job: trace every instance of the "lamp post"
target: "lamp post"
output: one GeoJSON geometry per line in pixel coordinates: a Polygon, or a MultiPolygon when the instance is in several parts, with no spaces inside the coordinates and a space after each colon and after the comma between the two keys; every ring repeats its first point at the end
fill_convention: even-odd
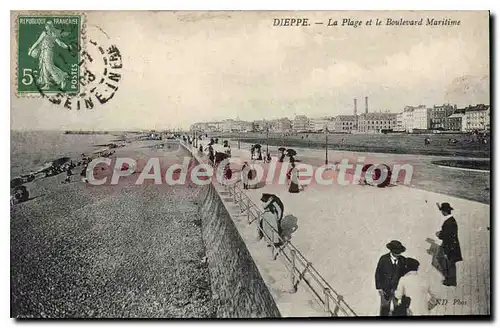
{"type": "Polygon", "coordinates": [[[267,130],[266,145],[266,154],[270,153],[269,152],[269,125],[266,126],[267,130]]]}
{"type": "Polygon", "coordinates": [[[241,133],[241,124],[238,131],[238,149],[240,149],[240,145],[241,133]]]}
{"type": "Polygon", "coordinates": [[[325,126],[325,165],[328,165],[328,128],[329,127],[325,126]]]}

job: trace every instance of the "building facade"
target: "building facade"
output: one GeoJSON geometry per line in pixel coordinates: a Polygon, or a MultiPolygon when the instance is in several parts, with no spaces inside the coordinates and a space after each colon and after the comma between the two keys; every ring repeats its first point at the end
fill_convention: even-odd
{"type": "Polygon", "coordinates": [[[417,106],[406,106],[401,114],[400,118],[399,129],[410,132],[416,129],[428,129],[428,110],[425,105],[421,105],[417,106]]]}
{"type": "Polygon", "coordinates": [[[480,107],[470,107],[466,109],[464,120],[464,130],[467,132],[472,132],[476,130],[481,131],[487,130],[488,132],[490,129],[490,110],[488,105],[488,109],[484,109],[480,107]]]}
{"type": "Polygon", "coordinates": [[[238,130],[238,126],[235,120],[231,119],[226,119],[221,122],[222,130],[222,132],[231,132],[236,131],[238,130]]]}
{"type": "Polygon", "coordinates": [[[391,113],[365,113],[358,116],[357,131],[363,133],[380,133],[386,130],[395,130],[397,127],[397,114],[391,113]]]}
{"type": "Polygon", "coordinates": [[[323,131],[327,128],[328,128],[329,124],[332,119],[327,117],[324,117],[320,118],[311,118],[310,121],[309,127],[310,131],[318,132],[323,131]]]}
{"type": "Polygon", "coordinates": [[[396,114],[396,126],[395,131],[405,131],[404,123],[403,122],[403,113],[400,113],[396,114]]]}
{"type": "Polygon", "coordinates": [[[239,131],[244,132],[249,132],[253,131],[253,125],[251,122],[245,121],[237,121],[237,124],[239,131]]]}
{"type": "Polygon", "coordinates": [[[445,105],[434,106],[428,110],[429,114],[428,128],[431,130],[444,130],[446,123],[446,118],[451,115],[455,113],[456,109],[456,105],[454,106],[450,104],[443,104],[445,105]]]}
{"type": "Polygon", "coordinates": [[[304,115],[296,115],[293,121],[293,130],[296,132],[305,132],[309,131],[309,119],[304,115]]]}
{"type": "Polygon", "coordinates": [[[353,133],[351,132],[357,131],[357,116],[355,115],[340,115],[335,118],[335,124],[334,124],[336,133],[337,132],[348,133],[353,133]]]}
{"type": "Polygon", "coordinates": [[[458,114],[453,114],[449,116],[444,119],[444,129],[450,131],[454,131],[461,132],[465,131],[465,120],[465,114],[460,114],[456,113],[458,114]]]}
{"type": "Polygon", "coordinates": [[[270,125],[268,121],[264,120],[257,120],[252,122],[252,126],[253,126],[252,130],[255,132],[261,132],[266,131],[267,127],[270,125]]]}
{"type": "Polygon", "coordinates": [[[286,118],[281,118],[273,121],[271,129],[275,132],[284,133],[290,132],[292,129],[292,122],[290,119],[286,118]]]}

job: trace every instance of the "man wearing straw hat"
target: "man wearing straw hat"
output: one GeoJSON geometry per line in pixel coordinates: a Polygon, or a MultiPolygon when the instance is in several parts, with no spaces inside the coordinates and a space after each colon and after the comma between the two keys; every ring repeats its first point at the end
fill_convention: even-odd
{"type": "Polygon", "coordinates": [[[397,288],[399,280],[405,273],[405,258],[401,255],[406,249],[399,240],[393,240],[386,245],[390,252],[385,254],[380,257],[376,270],[375,277],[376,288],[379,292],[381,297],[380,314],[382,316],[387,316],[390,314],[391,302],[395,306],[394,292],[397,288]]]}

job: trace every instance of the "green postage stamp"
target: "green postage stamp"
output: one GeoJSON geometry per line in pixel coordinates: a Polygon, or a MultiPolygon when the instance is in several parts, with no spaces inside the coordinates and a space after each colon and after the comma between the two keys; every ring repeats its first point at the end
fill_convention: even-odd
{"type": "Polygon", "coordinates": [[[80,49],[82,22],[82,17],[78,15],[19,15],[17,19],[17,52],[18,59],[17,72],[17,94],[39,94],[60,93],[69,94],[78,93],[80,88],[80,70],[79,66],[80,60],[80,49]]]}

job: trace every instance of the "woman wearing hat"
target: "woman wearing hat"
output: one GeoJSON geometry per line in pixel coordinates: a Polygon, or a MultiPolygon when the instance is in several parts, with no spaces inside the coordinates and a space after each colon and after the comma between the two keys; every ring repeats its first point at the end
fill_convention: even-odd
{"type": "Polygon", "coordinates": [[[289,190],[289,193],[299,193],[299,180],[298,171],[294,163],[292,163],[291,166],[291,168],[287,174],[287,176],[290,180],[289,190]]]}
{"type": "Polygon", "coordinates": [[[249,178],[250,170],[248,163],[248,162],[245,161],[241,169],[241,179],[243,184],[243,188],[245,189],[249,189],[248,186],[248,182],[249,178]]]}
{"type": "Polygon", "coordinates": [[[442,203],[440,206],[438,203],[438,207],[445,219],[444,223],[442,225],[441,231],[437,232],[436,235],[442,242],[441,247],[444,254],[442,261],[443,273],[444,276],[443,285],[448,286],[457,286],[456,267],[456,262],[462,261],[462,255],[458,237],[458,225],[451,213],[453,209],[449,203],[442,203]]]}
{"type": "Polygon", "coordinates": [[[400,280],[397,288],[395,292],[395,296],[398,305],[396,307],[392,315],[399,316],[410,316],[429,315],[431,310],[436,304],[432,301],[435,299],[426,280],[421,277],[418,271],[420,264],[416,259],[411,258],[407,258],[405,262],[406,266],[406,273],[400,280]]]}
{"type": "Polygon", "coordinates": [[[263,235],[264,235],[267,242],[268,246],[278,246],[280,241],[278,229],[278,216],[279,214],[275,206],[267,206],[262,216],[261,226],[263,235]]]}

